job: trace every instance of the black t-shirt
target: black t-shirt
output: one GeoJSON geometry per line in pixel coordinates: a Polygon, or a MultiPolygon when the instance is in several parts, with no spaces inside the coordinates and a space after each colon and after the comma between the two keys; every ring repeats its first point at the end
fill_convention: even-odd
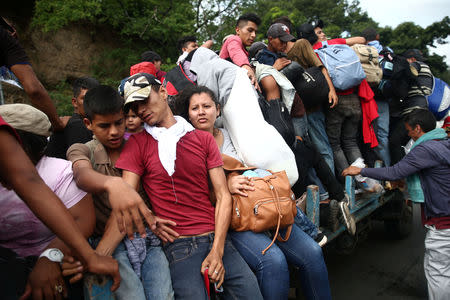
{"type": "Polygon", "coordinates": [[[29,64],[29,59],[24,50],[16,39],[11,36],[7,30],[0,26],[0,66],[5,66],[9,68],[14,65],[19,64],[29,64]]]}
{"type": "Polygon", "coordinates": [[[46,150],[46,155],[51,157],[55,157],[59,158],[66,159],[66,152],[70,146],[76,143],[84,143],[88,142],[92,139],[93,135],[91,131],[84,126],[83,118],[78,114],[74,113],[68,122],[63,132],[57,132],[52,135],[46,150]]]}

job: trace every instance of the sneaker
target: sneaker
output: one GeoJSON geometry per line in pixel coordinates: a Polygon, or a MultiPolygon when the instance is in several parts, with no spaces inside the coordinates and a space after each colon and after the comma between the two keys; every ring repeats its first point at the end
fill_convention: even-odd
{"type": "Polygon", "coordinates": [[[339,218],[342,223],[346,226],[347,230],[351,235],[355,235],[356,231],[356,223],[353,216],[350,212],[348,205],[348,201],[344,200],[340,202],[339,201],[339,206],[341,214],[340,214],[339,218]]]}
{"type": "Polygon", "coordinates": [[[339,203],[335,200],[331,200],[329,204],[329,211],[328,220],[328,224],[332,232],[335,232],[339,227],[339,223],[338,216],[340,208],[339,207],[339,203]]]}
{"type": "Polygon", "coordinates": [[[318,243],[320,247],[323,247],[327,242],[327,236],[325,235],[321,232],[319,232],[314,240],[318,243]]]}

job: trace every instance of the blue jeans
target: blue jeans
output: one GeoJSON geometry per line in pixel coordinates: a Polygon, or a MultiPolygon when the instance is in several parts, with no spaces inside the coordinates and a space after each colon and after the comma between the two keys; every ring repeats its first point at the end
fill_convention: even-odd
{"type": "MultiPolygon", "coordinates": [[[[120,287],[113,293],[118,300],[123,299],[173,299],[173,293],[167,259],[163,253],[161,247],[150,247],[145,260],[142,266],[142,280],[138,277],[129,261],[127,251],[124,243],[122,241],[115,250],[112,256],[118,262],[121,279],[120,287]]],[[[90,241],[92,245],[95,249],[101,238],[95,238],[90,241]]]]}
{"type": "Polygon", "coordinates": [[[313,112],[308,113],[307,117],[308,123],[308,133],[312,142],[316,147],[325,160],[332,171],[334,172],[335,169],[334,164],[333,152],[330,144],[326,130],[325,117],[324,113],[320,109],[319,111],[313,112]]]}
{"type": "Polygon", "coordinates": [[[314,239],[317,235],[318,233],[318,229],[317,227],[298,207],[297,210],[297,214],[294,219],[295,224],[302,230],[314,239]]]}
{"type": "Polygon", "coordinates": [[[296,117],[292,118],[292,122],[294,129],[295,135],[304,138],[307,136],[308,132],[308,121],[306,113],[303,117],[296,117]]]}
{"type": "MultiPolygon", "coordinates": [[[[164,245],[163,248],[169,262],[172,281],[176,299],[189,299],[196,300],[207,299],[207,294],[201,270],[201,264],[209,253],[211,249],[214,239],[214,234],[208,234],[210,235],[185,238],[180,238],[171,243],[164,245]]],[[[263,299],[255,276],[234,247],[229,238],[227,237],[224,247],[223,263],[225,270],[225,279],[223,285],[224,290],[223,295],[225,299],[263,299]]]]}
{"type": "Polygon", "coordinates": [[[389,111],[389,102],[386,100],[376,100],[378,107],[378,111],[379,117],[375,120],[376,128],[376,136],[379,144],[374,150],[380,159],[383,160],[385,167],[390,166],[390,162],[389,139],[389,118],[390,120],[389,111]]]}
{"type": "MultiPolygon", "coordinates": [[[[325,126],[325,115],[320,109],[319,111],[311,112],[307,113],[308,127],[308,134],[311,141],[316,147],[334,174],[334,164],[333,153],[326,133],[325,126]]],[[[329,195],[322,183],[318,177],[316,172],[313,168],[308,171],[307,180],[308,184],[316,184],[319,188],[320,200],[325,200],[329,198],[329,195]]]]}
{"type": "MultiPolygon", "coordinates": [[[[255,273],[256,273],[264,299],[287,299],[289,291],[289,274],[287,263],[288,262],[299,268],[301,280],[302,288],[307,299],[331,299],[331,294],[328,279],[328,275],[321,248],[314,240],[294,224],[288,242],[283,242],[277,241],[264,255],[260,252],[269,245],[272,239],[264,233],[255,233],[251,231],[239,232],[229,232],[235,246],[255,273]]],[[[280,233],[284,236],[285,230],[280,233]]]]}

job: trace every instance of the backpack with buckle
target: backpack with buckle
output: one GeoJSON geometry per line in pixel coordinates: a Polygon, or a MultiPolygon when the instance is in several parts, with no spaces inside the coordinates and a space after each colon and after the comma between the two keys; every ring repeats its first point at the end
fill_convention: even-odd
{"type": "Polygon", "coordinates": [[[322,44],[322,48],[315,50],[315,51],[319,56],[322,62],[329,72],[331,79],[335,88],[341,90],[345,90],[359,85],[366,77],[358,56],[348,45],[340,44],[334,44],[330,45],[325,40],[322,44]]]}
{"type": "Polygon", "coordinates": [[[356,44],[351,47],[359,57],[362,67],[366,75],[366,79],[370,86],[377,86],[381,80],[383,75],[383,72],[379,64],[379,55],[377,50],[375,47],[361,44],[356,44]]]}

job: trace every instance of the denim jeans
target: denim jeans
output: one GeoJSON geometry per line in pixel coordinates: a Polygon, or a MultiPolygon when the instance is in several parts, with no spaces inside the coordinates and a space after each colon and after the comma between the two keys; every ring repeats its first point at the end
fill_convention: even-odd
{"type": "Polygon", "coordinates": [[[327,111],[326,122],[326,129],[331,147],[333,151],[335,166],[339,177],[341,172],[359,157],[362,157],[357,141],[358,129],[362,115],[360,100],[356,94],[353,93],[348,95],[340,95],[338,105],[334,108],[327,111]]]}
{"type": "Polygon", "coordinates": [[[297,210],[297,214],[294,219],[295,224],[312,238],[314,239],[316,238],[318,233],[318,229],[317,227],[298,207],[297,210]]]}
{"type": "MultiPolygon", "coordinates": [[[[208,234],[210,235],[185,238],[180,238],[171,243],[164,245],[163,248],[169,262],[172,281],[176,299],[189,299],[196,300],[207,299],[207,294],[203,277],[201,273],[201,264],[209,253],[211,249],[214,239],[214,234],[208,234]]],[[[223,285],[224,290],[223,295],[225,299],[263,299],[255,276],[234,247],[228,236],[224,246],[223,263],[225,270],[225,279],[223,285]]]]}
{"type": "Polygon", "coordinates": [[[389,104],[388,100],[382,99],[376,100],[378,108],[378,112],[379,116],[375,122],[375,126],[376,136],[379,144],[374,150],[377,155],[383,162],[386,167],[390,166],[391,161],[389,147],[389,118],[390,120],[389,111],[389,104]]]}
{"type": "MultiPolygon", "coordinates": [[[[333,154],[326,131],[325,120],[325,116],[322,110],[311,112],[307,113],[308,123],[308,133],[309,137],[330,168],[330,169],[334,174],[334,161],[333,154]]],[[[320,200],[325,200],[329,198],[329,195],[322,183],[318,177],[316,171],[312,169],[308,171],[307,180],[308,184],[316,184],[319,188],[320,200]]]]}
{"type": "MultiPolygon", "coordinates": [[[[114,292],[114,295],[118,300],[123,299],[141,299],[145,300],[147,295],[147,299],[173,299],[173,291],[171,285],[170,276],[167,259],[163,253],[161,247],[150,247],[145,260],[142,266],[142,282],[133,269],[130,263],[125,245],[122,241],[115,250],[112,256],[118,262],[121,279],[120,287],[114,292]]],[[[95,249],[101,238],[95,238],[90,240],[91,244],[95,249]]]]}
{"type": "MultiPolygon", "coordinates": [[[[301,280],[302,288],[307,299],[331,299],[330,287],[329,286],[327,269],[323,258],[322,249],[313,239],[294,224],[292,227],[292,232],[287,242],[283,242],[277,241],[264,255],[260,252],[269,245],[272,239],[264,233],[255,233],[251,231],[229,233],[235,246],[255,273],[256,273],[264,299],[287,299],[289,291],[289,274],[287,263],[288,262],[299,268],[301,280]]],[[[280,232],[284,236],[285,230],[280,232]]]]}
{"type": "Polygon", "coordinates": [[[311,140],[330,168],[334,172],[335,168],[334,163],[333,153],[326,130],[325,115],[320,109],[319,111],[311,112],[307,114],[308,126],[308,133],[311,140]]]}
{"type": "Polygon", "coordinates": [[[303,117],[293,117],[292,120],[291,118],[294,129],[295,135],[304,138],[307,136],[308,132],[308,121],[306,113],[303,117]]]}

